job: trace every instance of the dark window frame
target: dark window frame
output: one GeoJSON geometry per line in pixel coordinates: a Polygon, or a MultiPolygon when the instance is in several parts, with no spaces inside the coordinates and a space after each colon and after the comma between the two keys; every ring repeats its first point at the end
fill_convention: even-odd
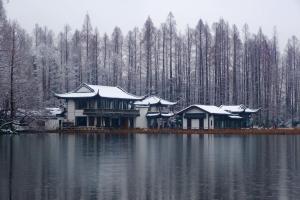
{"type": "Polygon", "coordinates": [[[80,110],[87,109],[88,105],[88,104],[87,100],[83,99],[79,99],[75,101],[75,108],[76,110],[80,110]]]}

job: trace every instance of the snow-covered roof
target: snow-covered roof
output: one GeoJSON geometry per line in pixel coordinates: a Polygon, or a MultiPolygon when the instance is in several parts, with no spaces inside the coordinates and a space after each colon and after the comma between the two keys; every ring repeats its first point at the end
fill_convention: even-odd
{"type": "Polygon", "coordinates": [[[251,109],[246,107],[246,106],[242,104],[240,105],[222,105],[219,107],[225,111],[233,113],[240,113],[244,112],[249,113],[255,113],[259,111],[261,109],[251,109]]]}
{"type": "Polygon", "coordinates": [[[153,113],[147,113],[147,115],[145,116],[150,117],[173,117],[175,114],[172,112],[166,113],[162,113],[157,112],[153,113]]]}
{"type": "Polygon", "coordinates": [[[87,98],[99,96],[99,97],[108,98],[119,99],[136,100],[140,100],[144,98],[142,97],[131,94],[127,92],[123,89],[119,87],[110,86],[94,85],[90,85],[83,83],[76,89],[75,90],[68,93],[62,94],[55,94],[56,97],[61,98],[87,98]]]}
{"type": "Polygon", "coordinates": [[[245,111],[245,112],[250,113],[257,113],[260,109],[261,108],[255,109],[246,108],[245,111]]]}
{"type": "Polygon", "coordinates": [[[175,114],[172,112],[168,113],[162,113],[161,116],[166,117],[173,117],[175,114]]]}
{"type": "Polygon", "coordinates": [[[220,108],[226,111],[234,113],[238,113],[245,112],[243,111],[247,108],[243,105],[221,105],[220,108]]]}
{"type": "Polygon", "coordinates": [[[54,116],[62,114],[64,111],[62,108],[45,108],[47,112],[48,111],[50,115],[54,116]]]}
{"type": "Polygon", "coordinates": [[[228,115],[232,114],[216,106],[212,105],[201,105],[195,104],[193,105],[192,105],[178,112],[178,114],[179,114],[189,109],[194,107],[197,108],[198,108],[206,112],[211,114],[222,115],[228,115]]]}
{"type": "Polygon", "coordinates": [[[147,113],[146,116],[149,117],[156,117],[160,116],[160,113],[147,113]]]}
{"type": "Polygon", "coordinates": [[[176,102],[171,102],[167,100],[165,100],[157,96],[153,95],[148,97],[147,97],[144,99],[140,101],[135,102],[135,105],[153,105],[157,104],[161,103],[159,104],[170,106],[175,105],[178,103],[176,102]]]}
{"type": "Polygon", "coordinates": [[[242,119],[244,118],[238,115],[230,115],[229,118],[234,119],[242,119]]]}

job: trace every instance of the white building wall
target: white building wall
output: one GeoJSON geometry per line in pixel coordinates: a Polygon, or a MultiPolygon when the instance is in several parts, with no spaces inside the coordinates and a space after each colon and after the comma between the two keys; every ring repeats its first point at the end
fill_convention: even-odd
{"type": "Polygon", "coordinates": [[[206,113],[206,117],[204,119],[204,123],[203,121],[204,125],[204,129],[208,129],[209,127],[209,123],[208,125],[209,121],[208,119],[209,115],[210,114],[206,113]]]}
{"type": "Polygon", "coordinates": [[[87,116],[83,114],[83,111],[85,110],[76,110],[75,107],[75,101],[72,99],[68,99],[67,104],[67,121],[69,122],[73,122],[75,125],[75,117],[82,116],[87,116]]]}
{"type": "Polygon", "coordinates": [[[182,127],[183,125],[183,129],[187,129],[187,120],[184,116],[183,114],[182,124],[183,122],[182,127]]]}
{"type": "Polygon", "coordinates": [[[62,126],[63,118],[52,118],[54,119],[49,119],[45,120],[45,130],[57,130],[61,127],[59,125],[60,123],[61,120],[61,124],[62,126]]]}
{"type": "MultiPolygon", "coordinates": [[[[204,119],[204,129],[214,129],[214,116],[207,113],[206,113],[206,117],[204,119]]],[[[187,120],[184,116],[185,113],[205,113],[201,110],[196,108],[193,108],[184,113],[183,116],[182,123],[183,121],[183,129],[187,129],[187,120]]],[[[191,122],[191,129],[199,129],[199,119],[192,119],[191,122]]]]}
{"type": "Polygon", "coordinates": [[[137,107],[137,108],[139,111],[140,112],[140,116],[136,117],[135,120],[135,128],[148,128],[147,123],[147,119],[146,115],[148,111],[148,107],[137,107]]]}
{"type": "Polygon", "coordinates": [[[75,123],[75,101],[71,99],[67,100],[67,120],[68,122],[72,122],[75,123]]]}

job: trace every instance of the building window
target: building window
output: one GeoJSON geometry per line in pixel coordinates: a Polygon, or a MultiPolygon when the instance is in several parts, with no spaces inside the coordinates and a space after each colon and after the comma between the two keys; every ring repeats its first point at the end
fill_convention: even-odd
{"type": "Polygon", "coordinates": [[[105,109],[111,109],[111,102],[109,100],[105,100],[105,109]]]}
{"type": "Polygon", "coordinates": [[[87,126],[87,117],[77,117],[76,116],[75,121],[76,126],[87,126]]]}
{"type": "Polygon", "coordinates": [[[124,102],[123,107],[124,105],[123,109],[124,107],[124,110],[128,110],[129,108],[128,104],[130,104],[128,102],[124,102]]]}
{"type": "Polygon", "coordinates": [[[102,100],[98,100],[98,108],[101,109],[110,109],[110,101],[107,99],[100,99],[102,100]]]}
{"type": "Polygon", "coordinates": [[[119,109],[119,101],[118,100],[114,100],[113,103],[113,109],[119,109]]]}
{"type": "Polygon", "coordinates": [[[88,103],[88,108],[90,109],[94,109],[95,107],[95,101],[93,100],[89,100],[88,103]]]}
{"type": "Polygon", "coordinates": [[[99,101],[98,99],[97,105],[98,109],[105,109],[105,99],[100,99],[99,101]]]}
{"type": "Polygon", "coordinates": [[[77,100],[75,103],[75,108],[78,110],[86,109],[87,107],[87,101],[85,100],[77,100]]]}

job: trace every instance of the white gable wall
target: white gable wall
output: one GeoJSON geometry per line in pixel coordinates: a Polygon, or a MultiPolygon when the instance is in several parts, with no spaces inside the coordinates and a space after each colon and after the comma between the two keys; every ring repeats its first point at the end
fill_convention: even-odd
{"type": "Polygon", "coordinates": [[[83,86],[80,88],[75,92],[82,93],[90,93],[91,92],[90,89],[89,89],[86,87],[83,86]]]}
{"type": "Polygon", "coordinates": [[[135,128],[148,128],[147,123],[147,118],[146,116],[148,111],[148,107],[139,107],[137,108],[139,111],[140,116],[139,114],[139,116],[135,118],[135,128]]]}

